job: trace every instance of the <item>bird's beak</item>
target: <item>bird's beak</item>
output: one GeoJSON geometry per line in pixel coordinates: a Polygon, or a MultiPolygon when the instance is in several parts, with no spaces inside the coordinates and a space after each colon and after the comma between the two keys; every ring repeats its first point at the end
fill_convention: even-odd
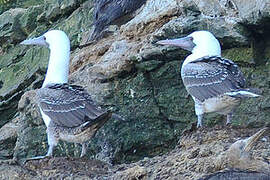
{"type": "Polygon", "coordinates": [[[40,37],[29,39],[23,41],[19,44],[26,45],[35,45],[44,46],[48,46],[48,44],[45,39],[44,36],[40,36],[40,37]]]}
{"type": "Polygon", "coordinates": [[[253,146],[254,146],[255,142],[257,142],[259,138],[260,139],[262,137],[265,132],[266,132],[267,128],[264,128],[262,129],[252,136],[245,140],[244,152],[245,150],[246,152],[250,151],[253,146]]]}
{"type": "Polygon", "coordinates": [[[178,38],[180,39],[163,40],[156,42],[157,44],[164,45],[170,45],[177,46],[189,51],[192,51],[193,49],[196,45],[193,43],[192,38],[193,37],[186,36],[188,37],[178,38]]]}

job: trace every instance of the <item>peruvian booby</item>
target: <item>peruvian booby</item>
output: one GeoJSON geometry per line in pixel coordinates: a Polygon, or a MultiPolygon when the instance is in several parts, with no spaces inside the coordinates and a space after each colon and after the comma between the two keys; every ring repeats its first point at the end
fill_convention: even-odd
{"type": "Polygon", "coordinates": [[[185,88],[192,97],[195,103],[195,112],[197,116],[197,127],[202,127],[203,113],[215,112],[221,114],[227,115],[227,125],[231,121],[234,110],[240,103],[242,98],[251,97],[258,97],[254,89],[245,88],[245,78],[237,65],[232,60],[221,58],[221,48],[218,40],[214,36],[213,34],[207,31],[196,31],[186,37],[184,37],[179,39],[165,40],[158,41],[157,44],[178,46],[193,53],[184,60],[181,70],[181,75],[185,88]]]}
{"type": "Polygon", "coordinates": [[[93,24],[94,26],[94,30],[90,38],[90,40],[94,40],[98,39],[103,36],[102,35],[102,31],[109,25],[121,25],[125,23],[133,17],[133,12],[142,6],[146,1],[147,0],[97,0],[95,1],[94,20],[93,24]]]}
{"type": "Polygon", "coordinates": [[[228,168],[234,169],[249,170],[257,172],[265,172],[270,173],[270,163],[260,159],[256,159],[252,157],[252,153],[251,152],[254,146],[269,129],[269,128],[265,127],[250,137],[249,137],[245,139],[241,139],[232,144],[229,148],[223,155],[219,155],[219,157],[228,168]],[[222,158],[220,157],[223,156],[222,158]]]}
{"type": "Polygon", "coordinates": [[[220,170],[223,169],[221,172],[214,173],[201,179],[207,180],[222,179],[243,179],[256,180],[261,179],[268,180],[270,173],[270,164],[266,161],[259,158],[255,158],[251,155],[253,155],[252,150],[256,144],[263,136],[268,130],[268,128],[264,128],[259,131],[250,137],[243,139],[238,140],[234,143],[224,152],[219,154],[215,159],[211,161],[213,163],[211,168],[220,170]],[[225,171],[223,168],[226,168],[225,171]]]}
{"type": "Polygon", "coordinates": [[[39,45],[48,47],[50,50],[50,54],[48,67],[45,79],[41,88],[37,90],[38,102],[41,114],[47,128],[47,136],[49,148],[46,156],[35,157],[40,158],[53,155],[53,150],[60,140],[82,144],[81,158],[86,154],[86,143],[90,138],[94,136],[98,129],[111,117],[112,113],[101,108],[92,100],[90,96],[82,87],[68,84],[68,79],[70,55],[70,42],[68,36],[63,31],[57,30],[52,30],[39,37],[25,40],[19,44],[26,45],[39,45]]]}

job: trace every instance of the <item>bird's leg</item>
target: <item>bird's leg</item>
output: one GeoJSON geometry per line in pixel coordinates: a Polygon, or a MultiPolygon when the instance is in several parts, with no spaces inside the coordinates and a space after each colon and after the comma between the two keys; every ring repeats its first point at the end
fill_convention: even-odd
{"type": "Polygon", "coordinates": [[[53,153],[54,145],[49,145],[48,151],[46,155],[44,156],[48,157],[52,157],[53,153]]]}
{"type": "Polygon", "coordinates": [[[199,115],[196,116],[198,117],[197,124],[197,128],[202,127],[202,124],[203,114],[199,115]]]}
{"type": "Polygon", "coordinates": [[[82,143],[82,148],[80,157],[83,157],[86,153],[87,147],[87,143],[82,143]]]}
{"type": "Polygon", "coordinates": [[[43,159],[48,157],[52,157],[53,155],[53,150],[56,145],[57,145],[58,141],[58,140],[55,135],[54,130],[52,128],[48,127],[47,130],[47,134],[48,144],[49,146],[47,154],[44,156],[38,156],[30,158],[25,159],[28,160],[32,160],[43,159]]]}
{"type": "Polygon", "coordinates": [[[58,144],[58,140],[59,140],[56,136],[54,129],[55,128],[51,128],[50,125],[47,129],[47,138],[49,147],[48,151],[46,155],[46,157],[52,157],[53,155],[53,151],[54,147],[58,144]]]}
{"type": "Polygon", "coordinates": [[[195,100],[195,112],[197,116],[198,120],[197,118],[197,128],[202,127],[202,123],[203,115],[204,111],[203,113],[203,106],[199,102],[195,100]]]}
{"type": "Polygon", "coordinates": [[[226,125],[227,125],[231,124],[232,116],[233,118],[233,113],[229,113],[228,115],[227,113],[227,118],[226,125]]]}
{"type": "Polygon", "coordinates": [[[38,156],[30,158],[27,158],[27,160],[34,160],[43,159],[48,157],[52,157],[54,145],[49,145],[48,151],[46,155],[44,156],[38,156]]]}

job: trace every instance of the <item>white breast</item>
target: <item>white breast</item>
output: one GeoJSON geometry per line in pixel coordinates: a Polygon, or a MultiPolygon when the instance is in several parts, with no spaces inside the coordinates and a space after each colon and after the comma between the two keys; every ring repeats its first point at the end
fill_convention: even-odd
{"type": "Polygon", "coordinates": [[[40,107],[40,111],[44,122],[46,126],[47,127],[48,127],[51,120],[51,118],[44,113],[40,107]]]}

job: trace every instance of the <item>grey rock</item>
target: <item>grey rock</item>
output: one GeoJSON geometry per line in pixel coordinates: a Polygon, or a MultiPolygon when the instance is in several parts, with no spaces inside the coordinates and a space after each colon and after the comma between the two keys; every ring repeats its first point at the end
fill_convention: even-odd
{"type": "Polygon", "coordinates": [[[15,44],[25,38],[26,36],[23,32],[20,27],[20,18],[26,11],[26,10],[21,8],[17,8],[15,9],[11,9],[7,11],[0,15],[0,41],[1,47],[6,46],[11,44],[15,44]]]}
{"type": "Polygon", "coordinates": [[[262,23],[262,21],[266,20],[270,15],[270,6],[268,1],[260,0],[247,0],[249,1],[241,0],[233,0],[232,2],[234,3],[239,13],[239,17],[241,18],[243,23],[246,25],[258,25],[262,23]]]}

